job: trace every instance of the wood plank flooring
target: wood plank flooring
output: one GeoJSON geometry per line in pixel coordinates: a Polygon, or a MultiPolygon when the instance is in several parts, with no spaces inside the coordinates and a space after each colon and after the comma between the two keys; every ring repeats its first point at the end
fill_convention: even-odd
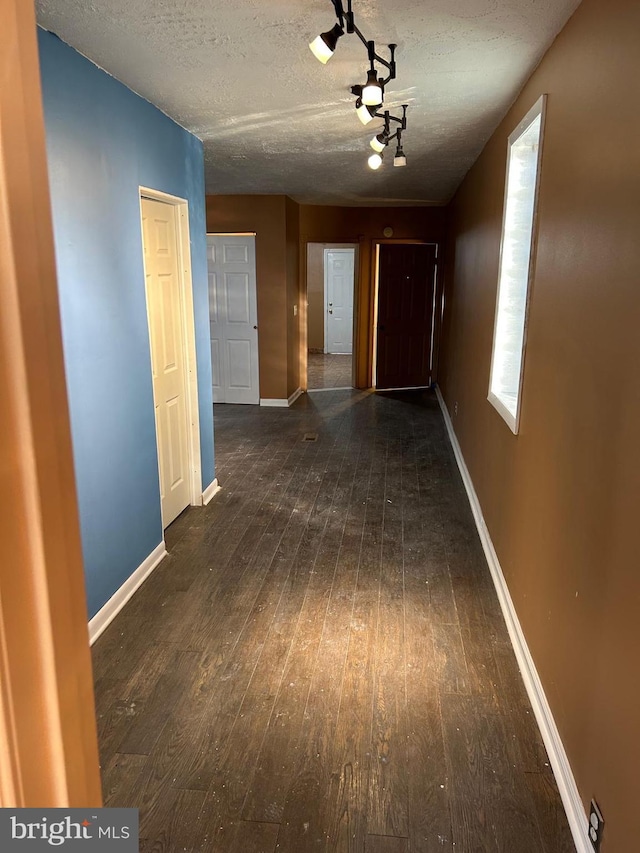
{"type": "Polygon", "coordinates": [[[574,847],[552,773],[519,673],[435,397],[429,392],[374,394],[350,390],[302,396],[290,411],[220,405],[215,410],[217,476],[223,488],[208,507],[188,509],[165,533],[169,554],[94,646],[94,670],[105,805],[140,808],[140,851],[212,851],[216,853],[433,853],[569,853],[574,847]]]}

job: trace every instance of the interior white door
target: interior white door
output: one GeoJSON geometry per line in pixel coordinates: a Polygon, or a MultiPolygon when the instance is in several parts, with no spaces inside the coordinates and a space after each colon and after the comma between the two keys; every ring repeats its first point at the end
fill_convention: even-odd
{"type": "Polygon", "coordinates": [[[255,236],[219,236],[207,235],[212,368],[213,376],[213,401],[219,403],[259,404],[259,374],[255,251],[255,236]]]}
{"type": "Polygon", "coordinates": [[[354,261],[355,249],[325,249],[324,256],[325,280],[325,353],[352,354],[353,320],[354,261]]]}
{"type": "Polygon", "coordinates": [[[184,309],[179,263],[176,209],[172,205],[142,198],[142,215],[146,290],[150,337],[162,515],[164,529],[190,504],[189,469],[189,456],[187,436],[187,409],[185,363],[184,309]]]}

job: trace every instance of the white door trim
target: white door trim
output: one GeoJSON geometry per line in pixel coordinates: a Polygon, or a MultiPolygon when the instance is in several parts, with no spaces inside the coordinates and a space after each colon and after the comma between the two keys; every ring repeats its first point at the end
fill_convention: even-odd
{"type": "Polygon", "coordinates": [[[323,278],[324,328],[324,353],[328,354],[328,337],[329,333],[328,314],[329,307],[328,302],[328,269],[327,256],[330,249],[326,247],[323,250],[323,278]]]}
{"type": "MultiPolygon", "coordinates": [[[[140,206],[143,198],[162,202],[175,207],[177,215],[178,257],[183,307],[183,336],[185,347],[185,358],[186,374],[185,379],[187,419],[187,439],[189,458],[189,482],[190,506],[201,506],[203,501],[200,443],[199,406],[195,336],[195,326],[189,228],[188,202],[184,199],[153,189],[139,186],[140,206]]],[[[141,246],[143,238],[141,230],[141,246]]],[[[151,372],[151,361],[149,367],[151,372]]]]}

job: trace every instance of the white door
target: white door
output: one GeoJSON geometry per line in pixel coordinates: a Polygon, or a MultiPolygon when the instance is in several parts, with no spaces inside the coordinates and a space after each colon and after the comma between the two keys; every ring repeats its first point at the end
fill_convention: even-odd
{"type": "Polygon", "coordinates": [[[158,201],[142,198],[142,212],[146,291],[149,323],[161,499],[163,528],[167,527],[190,503],[189,468],[189,455],[187,437],[187,413],[184,326],[182,284],[178,262],[178,245],[175,207],[158,201]]]}
{"type": "Polygon", "coordinates": [[[324,255],[325,281],[325,353],[352,354],[353,316],[354,265],[354,249],[325,249],[324,255]]]}
{"type": "Polygon", "coordinates": [[[207,235],[212,368],[213,376],[213,401],[221,403],[259,404],[259,381],[256,280],[255,257],[255,236],[219,236],[207,235]]]}

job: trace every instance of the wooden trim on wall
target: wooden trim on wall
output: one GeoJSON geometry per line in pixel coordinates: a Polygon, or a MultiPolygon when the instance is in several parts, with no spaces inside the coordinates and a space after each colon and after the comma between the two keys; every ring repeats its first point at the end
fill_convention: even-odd
{"type": "Polygon", "coordinates": [[[359,256],[358,279],[356,307],[357,317],[355,343],[354,341],[356,387],[360,389],[370,388],[372,384],[372,355],[373,311],[373,276],[374,272],[373,251],[373,240],[361,237],[359,243],[359,256]]]}
{"type": "Polygon", "coordinates": [[[0,423],[0,470],[2,474],[0,531],[4,557],[0,561],[0,796],[1,806],[98,806],[101,802],[100,781],[86,605],[59,314],[34,9],[29,0],[0,0],[0,267],[0,397],[4,411],[0,423]]]}
{"type": "Polygon", "coordinates": [[[308,271],[308,242],[300,234],[299,241],[299,280],[298,284],[299,298],[299,313],[300,333],[299,356],[299,364],[300,386],[305,393],[308,389],[308,283],[307,279],[308,271]]]}

